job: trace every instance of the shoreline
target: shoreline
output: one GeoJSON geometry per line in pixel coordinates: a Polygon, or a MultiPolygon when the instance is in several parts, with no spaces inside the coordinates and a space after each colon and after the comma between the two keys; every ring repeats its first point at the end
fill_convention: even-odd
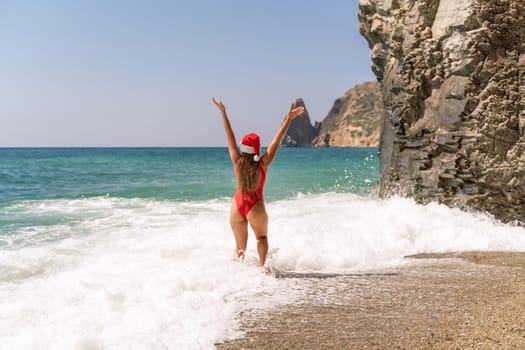
{"type": "Polygon", "coordinates": [[[416,348],[433,349],[464,349],[525,348],[525,252],[460,252],[462,253],[420,254],[407,257],[407,264],[396,268],[369,273],[327,276],[306,275],[298,276],[291,275],[284,278],[302,278],[301,284],[305,297],[294,304],[281,306],[269,311],[247,310],[242,313],[240,323],[245,336],[216,344],[217,349],[264,349],[268,348],[309,349],[327,348],[334,349],[412,349],[416,348]]]}

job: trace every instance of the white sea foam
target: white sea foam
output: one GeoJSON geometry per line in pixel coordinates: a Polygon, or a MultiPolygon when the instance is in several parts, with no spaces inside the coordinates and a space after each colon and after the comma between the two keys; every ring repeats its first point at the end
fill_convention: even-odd
{"type": "MultiPolygon", "coordinates": [[[[101,197],[91,199],[26,202],[6,209],[20,217],[34,215],[63,219],[52,225],[21,229],[18,237],[0,252],[0,347],[8,349],[110,349],[213,348],[214,342],[236,334],[236,315],[246,307],[268,307],[280,303],[293,302],[297,295],[290,295],[290,284],[301,281],[278,280],[262,275],[257,268],[255,241],[250,235],[247,261],[239,264],[230,260],[234,244],[227,218],[230,204],[228,199],[203,202],[177,202],[101,197]]],[[[487,215],[467,213],[435,204],[420,206],[410,200],[398,198],[381,201],[348,194],[301,195],[294,199],[267,204],[270,219],[269,238],[273,254],[270,263],[282,270],[311,271],[330,273],[383,268],[403,263],[403,256],[411,253],[474,250],[525,251],[525,229],[496,223],[487,215]]]]}
{"type": "Polygon", "coordinates": [[[394,197],[383,201],[347,194],[328,194],[300,197],[296,200],[276,202],[270,208],[272,245],[281,248],[274,262],[282,268],[297,270],[313,270],[334,272],[380,268],[401,264],[405,255],[427,252],[442,252],[475,250],[496,251],[525,251],[525,229],[509,225],[501,225],[487,215],[479,213],[469,213],[434,203],[422,206],[409,199],[394,197]]]}

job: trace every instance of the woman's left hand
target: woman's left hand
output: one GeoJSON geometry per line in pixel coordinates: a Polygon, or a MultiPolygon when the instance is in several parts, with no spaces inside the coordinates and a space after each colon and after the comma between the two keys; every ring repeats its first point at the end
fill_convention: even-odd
{"type": "Polygon", "coordinates": [[[214,104],[218,107],[221,112],[225,112],[225,107],[223,103],[221,102],[223,101],[216,101],[213,96],[212,99],[212,100],[214,104]]]}

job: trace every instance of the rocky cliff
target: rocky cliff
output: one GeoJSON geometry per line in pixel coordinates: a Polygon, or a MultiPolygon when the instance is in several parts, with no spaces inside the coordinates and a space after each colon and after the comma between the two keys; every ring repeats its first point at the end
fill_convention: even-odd
{"type": "Polygon", "coordinates": [[[359,0],[360,31],[371,47],[372,69],[381,84],[385,110],[381,120],[380,151],[381,172],[377,189],[380,195],[402,193],[413,197],[422,202],[437,200],[448,204],[466,206],[488,211],[504,221],[525,221],[525,57],[525,0],[359,0]]]}
{"type": "Polygon", "coordinates": [[[341,97],[335,100],[331,109],[327,115],[322,121],[318,136],[312,141],[312,145],[318,147],[377,147],[379,142],[379,124],[382,111],[382,100],[380,86],[378,82],[367,82],[357,85],[350,89],[341,97]]]}

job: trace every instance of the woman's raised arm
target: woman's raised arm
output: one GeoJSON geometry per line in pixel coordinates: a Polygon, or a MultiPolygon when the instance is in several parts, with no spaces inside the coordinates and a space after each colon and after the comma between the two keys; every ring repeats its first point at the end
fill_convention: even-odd
{"type": "Polygon", "coordinates": [[[270,144],[269,144],[265,154],[261,159],[263,166],[267,169],[271,163],[274,159],[280,146],[281,142],[287,131],[291,123],[297,116],[301,115],[304,111],[304,107],[299,107],[292,109],[292,106],[291,106],[281,126],[274,137],[270,144]]]}
{"type": "Polygon", "coordinates": [[[230,157],[233,164],[235,165],[237,161],[240,157],[240,153],[237,144],[234,133],[232,129],[228,118],[226,112],[225,107],[222,101],[217,101],[212,97],[213,103],[218,107],[221,112],[223,123],[227,138],[230,157]]]}

